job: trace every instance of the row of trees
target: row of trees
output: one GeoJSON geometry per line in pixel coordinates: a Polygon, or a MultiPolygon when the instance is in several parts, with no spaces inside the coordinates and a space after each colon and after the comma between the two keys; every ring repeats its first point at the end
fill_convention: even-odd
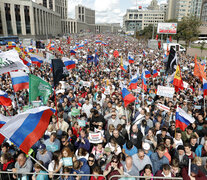
{"type": "MultiPolygon", "coordinates": [[[[177,19],[173,19],[165,22],[177,22],[178,24],[177,29],[177,33],[176,35],[172,35],[172,38],[177,40],[178,43],[180,39],[181,40],[184,40],[186,48],[189,46],[190,42],[194,41],[194,40],[198,39],[199,32],[199,28],[201,25],[201,21],[195,16],[187,16],[189,17],[184,17],[181,21],[177,21],[177,19]]],[[[144,28],[144,30],[143,30],[138,33],[137,32],[137,37],[141,37],[140,36],[147,38],[145,39],[149,39],[152,37],[153,29],[153,25],[149,25],[149,26],[144,28]]],[[[154,28],[154,34],[156,38],[156,29],[158,28],[154,28]]],[[[163,35],[163,39],[166,39],[167,37],[167,35],[163,35]]]]}

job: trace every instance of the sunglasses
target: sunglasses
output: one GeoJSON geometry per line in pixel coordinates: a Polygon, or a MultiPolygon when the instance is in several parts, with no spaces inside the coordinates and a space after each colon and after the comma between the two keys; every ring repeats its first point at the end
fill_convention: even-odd
{"type": "Polygon", "coordinates": [[[90,162],[94,162],[94,160],[87,160],[90,162]]]}
{"type": "Polygon", "coordinates": [[[144,156],[139,156],[139,158],[144,158],[146,156],[142,155],[144,156]]]}
{"type": "Polygon", "coordinates": [[[112,163],[119,163],[117,161],[113,160],[112,159],[112,163]]]}

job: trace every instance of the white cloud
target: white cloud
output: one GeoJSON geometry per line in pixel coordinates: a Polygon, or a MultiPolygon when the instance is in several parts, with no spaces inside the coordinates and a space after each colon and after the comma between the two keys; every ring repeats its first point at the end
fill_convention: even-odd
{"type": "Polygon", "coordinates": [[[123,16],[126,12],[126,10],[121,10],[120,7],[120,0],[68,0],[68,14],[70,18],[75,18],[75,6],[79,4],[80,4],[87,7],[88,8],[94,9],[96,12],[96,23],[122,23],[123,16]]]}

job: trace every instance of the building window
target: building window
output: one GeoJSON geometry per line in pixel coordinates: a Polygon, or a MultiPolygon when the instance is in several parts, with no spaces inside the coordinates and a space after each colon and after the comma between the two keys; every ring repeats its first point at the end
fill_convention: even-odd
{"type": "Polygon", "coordinates": [[[47,7],[47,0],[43,0],[43,6],[46,7],[47,7]]]}
{"type": "Polygon", "coordinates": [[[84,15],[82,15],[82,22],[84,22],[84,15]]]}
{"type": "Polygon", "coordinates": [[[30,6],[24,6],[25,21],[26,29],[26,34],[31,34],[30,20],[29,7],[30,6]]]}
{"type": "Polygon", "coordinates": [[[15,12],[16,24],[17,34],[21,34],[22,33],[21,28],[21,22],[20,9],[20,5],[15,5],[14,8],[15,8],[15,12]]]}
{"type": "Polygon", "coordinates": [[[51,9],[53,9],[53,4],[52,0],[49,0],[49,9],[53,10],[51,9]]]}
{"type": "Polygon", "coordinates": [[[81,14],[81,7],[79,7],[79,14],[81,14]]]}
{"type": "Polygon", "coordinates": [[[1,16],[1,10],[0,12],[0,34],[3,34],[3,28],[1,16]]]}
{"type": "Polygon", "coordinates": [[[138,19],[138,14],[134,14],[134,19],[138,19]]]}
{"type": "Polygon", "coordinates": [[[84,15],[84,7],[82,7],[82,12],[84,15]]]}
{"type": "Polygon", "coordinates": [[[129,14],[129,19],[133,19],[133,14],[129,14]]]}
{"type": "Polygon", "coordinates": [[[11,22],[10,6],[10,4],[6,3],[5,3],[5,12],[7,27],[7,31],[8,35],[14,34],[13,33],[11,22]]]}

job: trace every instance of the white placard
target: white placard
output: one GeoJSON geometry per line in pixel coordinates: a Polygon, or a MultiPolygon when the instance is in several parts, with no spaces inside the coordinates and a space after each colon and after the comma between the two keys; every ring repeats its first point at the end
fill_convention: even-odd
{"type": "Polygon", "coordinates": [[[86,81],[82,81],[83,85],[83,86],[90,87],[90,82],[86,81]]]}
{"type": "Polygon", "coordinates": [[[183,81],[183,86],[184,88],[188,88],[188,84],[189,85],[187,82],[183,81]]]}
{"type": "Polygon", "coordinates": [[[165,110],[163,111],[169,112],[170,110],[170,108],[162,104],[158,103],[157,107],[160,109],[165,110]]]}
{"type": "Polygon", "coordinates": [[[175,90],[174,88],[170,87],[162,86],[158,86],[157,95],[158,95],[166,97],[173,98],[173,97],[175,90]]]}
{"type": "Polygon", "coordinates": [[[101,132],[97,132],[97,133],[94,132],[90,132],[89,135],[89,142],[94,144],[98,143],[102,143],[102,141],[101,136],[102,138],[101,132]]]}

